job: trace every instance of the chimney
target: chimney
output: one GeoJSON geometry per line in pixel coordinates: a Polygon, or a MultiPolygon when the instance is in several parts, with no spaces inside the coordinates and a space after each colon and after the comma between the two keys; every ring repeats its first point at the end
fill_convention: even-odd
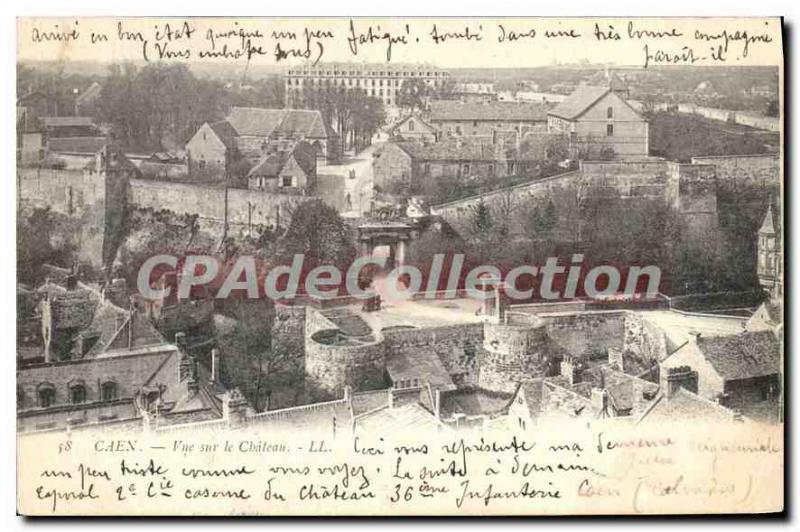
{"type": "Polygon", "coordinates": [[[681,387],[693,393],[697,393],[698,389],[698,376],[697,372],[692,370],[690,366],[679,366],[681,367],[663,368],[667,371],[662,371],[661,378],[661,383],[662,391],[668,399],[681,387]]]}
{"type": "Polygon", "coordinates": [[[579,378],[578,374],[577,365],[571,355],[565,356],[560,365],[560,375],[567,377],[569,384],[573,385],[579,382],[579,378]]]}
{"type": "Polygon", "coordinates": [[[388,396],[387,397],[388,405],[389,409],[394,408],[394,391],[395,389],[393,385],[392,387],[388,388],[387,391],[388,396]]]}
{"type": "Polygon", "coordinates": [[[210,383],[214,383],[219,382],[219,350],[216,348],[212,348],[211,353],[211,364],[210,383]]]}
{"type": "Polygon", "coordinates": [[[591,393],[591,402],[592,412],[596,414],[604,413],[609,414],[608,409],[608,403],[609,403],[607,390],[599,388],[592,388],[591,393]]]}
{"type": "Polygon", "coordinates": [[[249,405],[243,395],[237,389],[233,389],[226,392],[222,398],[222,412],[223,418],[229,428],[236,428],[244,426],[247,421],[249,405]]]}
{"type": "Polygon", "coordinates": [[[200,385],[198,378],[197,371],[197,366],[196,362],[193,357],[188,357],[188,375],[187,390],[191,397],[199,393],[200,385]]]}
{"type": "Polygon", "coordinates": [[[697,331],[690,331],[689,334],[688,332],[690,341],[696,344],[699,340],[701,337],[701,333],[697,331]]]}
{"type": "Polygon", "coordinates": [[[434,414],[437,420],[441,418],[441,390],[436,389],[434,393],[434,414]]]}
{"type": "Polygon", "coordinates": [[[52,356],[51,347],[52,337],[53,317],[51,295],[48,293],[42,302],[41,315],[42,336],[44,345],[44,361],[47,363],[52,362],[52,356]]]}
{"type": "Polygon", "coordinates": [[[622,350],[610,347],[607,351],[608,353],[608,366],[620,372],[624,372],[624,363],[623,354],[622,350]]]}
{"type": "Polygon", "coordinates": [[[631,416],[637,416],[645,411],[646,404],[654,397],[645,397],[644,386],[648,382],[640,378],[632,377],[632,401],[631,416]]]}

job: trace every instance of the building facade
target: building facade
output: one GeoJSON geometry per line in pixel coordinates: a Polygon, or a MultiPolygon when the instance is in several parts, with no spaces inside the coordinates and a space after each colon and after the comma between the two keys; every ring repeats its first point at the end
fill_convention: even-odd
{"type": "Polygon", "coordinates": [[[581,86],[566,99],[547,113],[547,130],[552,133],[563,133],[569,136],[571,145],[577,157],[589,159],[596,158],[605,150],[610,150],[616,158],[646,157],[649,152],[649,133],[647,121],[610,86],[581,86]]]}
{"type": "Polygon", "coordinates": [[[286,105],[290,107],[302,102],[303,89],[336,88],[363,89],[368,96],[380,98],[385,105],[392,107],[397,105],[397,101],[403,82],[421,80],[432,88],[442,88],[449,77],[449,73],[433,66],[421,64],[376,64],[332,63],[289,68],[286,77],[286,105]]]}

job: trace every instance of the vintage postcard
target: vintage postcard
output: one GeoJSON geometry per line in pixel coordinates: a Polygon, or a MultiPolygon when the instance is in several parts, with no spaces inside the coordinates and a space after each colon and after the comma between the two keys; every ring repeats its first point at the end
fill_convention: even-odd
{"type": "Polygon", "coordinates": [[[782,513],[784,506],[783,20],[776,18],[72,18],[18,18],[16,100],[17,308],[16,343],[17,509],[26,516],[162,515],[435,516],[782,513]]]}

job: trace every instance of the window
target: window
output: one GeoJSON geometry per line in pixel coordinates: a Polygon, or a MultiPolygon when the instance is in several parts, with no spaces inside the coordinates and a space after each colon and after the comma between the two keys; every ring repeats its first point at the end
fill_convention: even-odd
{"type": "Polygon", "coordinates": [[[55,390],[52,385],[42,385],[38,392],[39,406],[45,408],[52,406],[55,402],[55,390]]]}
{"type": "Polygon", "coordinates": [[[607,109],[607,117],[608,119],[612,119],[613,117],[613,107],[609,106],[607,109]]]}
{"type": "Polygon", "coordinates": [[[111,381],[107,381],[102,384],[101,389],[101,399],[104,401],[111,401],[117,399],[117,384],[111,381]]]}
{"type": "Polygon", "coordinates": [[[409,132],[413,132],[414,130],[414,122],[413,120],[409,120],[408,125],[408,130],[409,132]]]}
{"type": "Polygon", "coordinates": [[[17,408],[20,409],[24,407],[25,399],[24,391],[22,387],[21,386],[17,386],[17,408]]]}
{"type": "Polygon", "coordinates": [[[86,402],[86,390],[84,386],[80,384],[77,384],[70,387],[70,399],[73,404],[78,404],[86,402]]]}
{"type": "Polygon", "coordinates": [[[463,174],[465,175],[469,175],[470,169],[470,165],[468,164],[464,164],[463,167],[463,174]]]}
{"type": "Polygon", "coordinates": [[[477,127],[478,123],[476,120],[474,121],[473,122],[473,127],[477,127]]]}
{"type": "Polygon", "coordinates": [[[613,136],[614,132],[613,124],[608,124],[607,127],[606,132],[607,136],[613,136]]]}
{"type": "Polygon", "coordinates": [[[282,177],[282,186],[287,187],[289,187],[293,186],[293,180],[292,176],[286,176],[282,177]]]}

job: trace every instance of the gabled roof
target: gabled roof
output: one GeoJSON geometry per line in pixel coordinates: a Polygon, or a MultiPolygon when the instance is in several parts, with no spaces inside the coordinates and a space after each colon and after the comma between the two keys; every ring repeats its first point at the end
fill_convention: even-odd
{"type": "Polygon", "coordinates": [[[248,177],[277,177],[288,161],[293,155],[296,162],[307,175],[313,175],[315,170],[316,158],[316,153],[312,147],[306,142],[299,142],[290,150],[283,150],[272,153],[261,159],[248,173],[248,177]]]}
{"type": "Polygon", "coordinates": [[[611,88],[607,86],[587,86],[580,86],[571,94],[554,108],[547,114],[570,120],[576,119],[607,94],[612,92],[611,88]]]}
{"type": "Polygon", "coordinates": [[[424,120],[419,116],[415,114],[409,114],[393,126],[389,131],[395,131],[401,126],[408,121],[413,118],[419,123],[431,132],[435,132],[436,130],[434,127],[424,120]]]}
{"type": "Polygon", "coordinates": [[[464,102],[448,100],[433,100],[431,104],[431,114],[429,120],[433,122],[440,121],[455,121],[459,120],[470,121],[500,121],[519,122],[546,121],[548,106],[538,103],[512,102],[464,102]]]}
{"type": "Polygon", "coordinates": [[[683,388],[679,387],[668,399],[662,392],[636,421],[636,425],[643,421],[658,423],[666,422],[673,423],[677,420],[684,422],[696,421],[711,424],[732,422],[736,418],[733,411],[713,401],[706,399],[683,388]]]}
{"type": "Polygon", "coordinates": [[[765,215],[761,228],[759,230],[759,234],[773,235],[777,234],[775,222],[775,217],[773,213],[772,205],[770,204],[765,215]]]}
{"type": "Polygon", "coordinates": [[[231,126],[229,122],[225,120],[221,120],[213,123],[209,123],[209,126],[214,132],[220,140],[228,149],[232,150],[236,148],[235,139],[237,133],[235,129],[231,126]]]}
{"type": "Polygon", "coordinates": [[[531,379],[533,380],[522,381],[519,385],[516,392],[512,398],[512,402],[520,395],[524,398],[526,406],[528,410],[529,416],[533,419],[537,418],[541,412],[541,403],[543,388],[543,378],[531,379]]]}
{"type": "Polygon", "coordinates": [[[736,380],[776,374],[780,371],[780,352],[781,346],[773,331],[760,331],[756,332],[746,332],[731,336],[724,336],[697,339],[697,346],[701,351],[706,359],[724,380],[736,380]]]}
{"type": "Polygon", "coordinates": [[[316,110],[288,109],[277,109],[233,107],[227,117],[227,121],[238,136],[253,136],[262,137],[279,136],[284,137],[303,136],[311,138],[327,138],[328,134],[320,112],[316,110]]]}

